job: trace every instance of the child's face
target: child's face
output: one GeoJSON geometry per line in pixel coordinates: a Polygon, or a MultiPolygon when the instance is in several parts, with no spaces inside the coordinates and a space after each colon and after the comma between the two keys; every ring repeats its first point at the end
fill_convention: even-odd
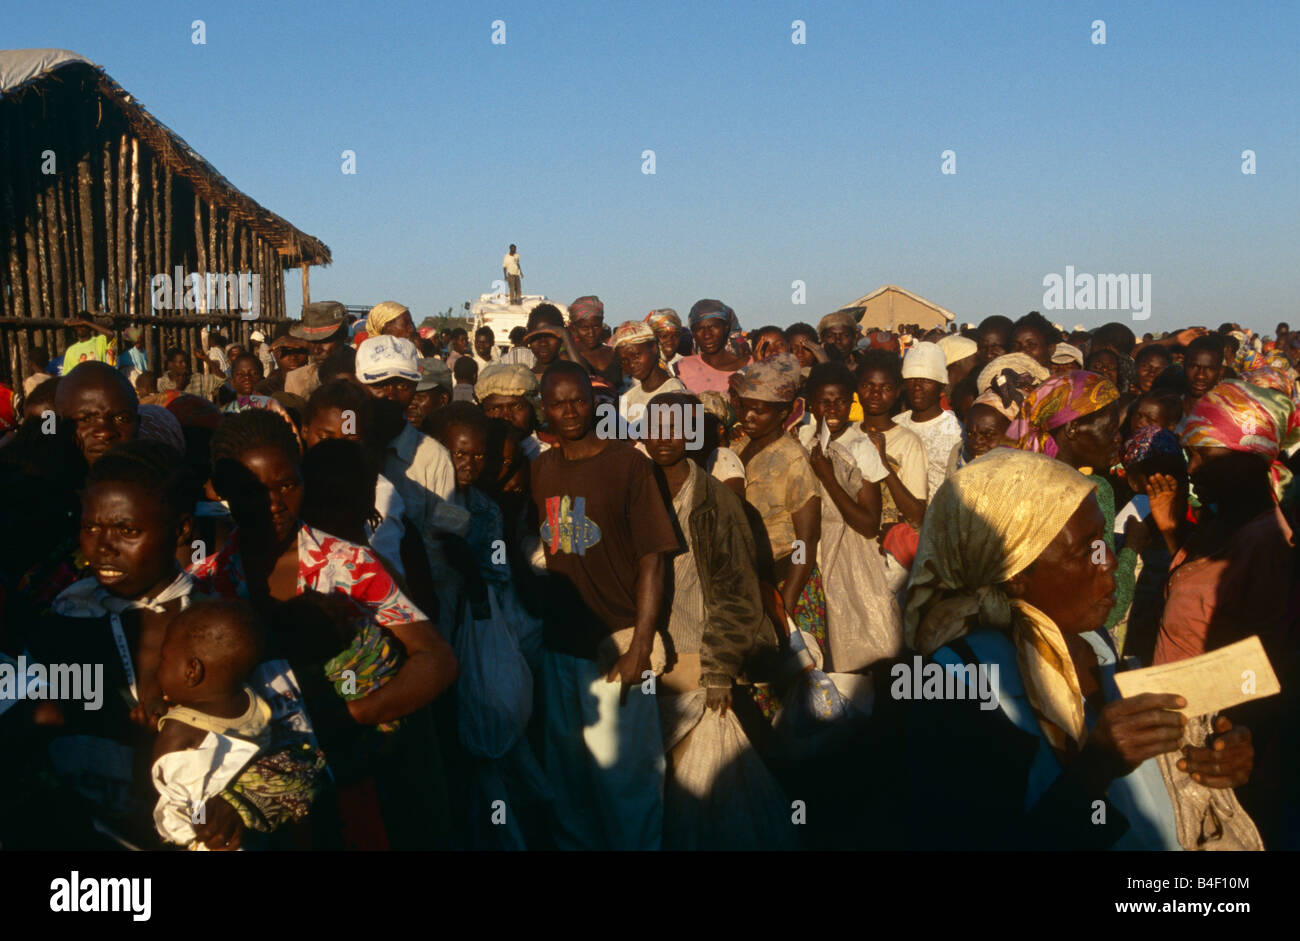
{"type": "Polygon", "coordinates": [[[1151,400],[1143,400],[1138,406],[1131,419],[1131,428],[1134,433],[1148,425],[1157,425],[1167,429],[1172,429],[1173,423],[1167,422],[1163,409],[1159,403],[1151,400]]]}
{"type": "Polygon", "coordinates": [[[451,455],[456,476],[457,487],[468,487],[474,483],[482,471],[485,458],[486,441],[483,433],[460,425],[450,425],[446,435],[446,446],[451,455]]]}
{"type": "Polygon", "coordinates": [[[832,384],[827,384],[814,391],[808,403],[810,411],[817,419],[824,421],[833,437],[838,436],[849,423],[849,414],[853,399],[853,390],[847,386],[832,384]]]}
{"type": "Polygon", "coordinates": [[[171,520],[164,504],[140,484],[127,482],[105,482],[91,485],[84,494],[80,535],[80,547],[97,581],[117,597],[134,598],[156,594],[173,581],[176,574],[175,554],[186,525],[171,520]]]}
{"type": "Polygon", "coordinates": [[[877,416],[889,414],[900,391],[899,386],[889,374],[880,370],[867,370],[859,380],[858,395],[865,415],[877,416]]]}

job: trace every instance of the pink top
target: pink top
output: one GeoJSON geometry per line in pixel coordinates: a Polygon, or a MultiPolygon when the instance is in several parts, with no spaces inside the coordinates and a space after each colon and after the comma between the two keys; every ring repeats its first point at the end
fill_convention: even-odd
{"type": "Polygon", "coordinates": [[[727,371],[715,369],[704,362],[699,354],[682,358],[676,365],[677,376],[691,393],[698,395],[703,392],[717,392],[725,394],[729,391],[729,380],[734,371],[727,371]]]}
{"type": "Polygon", "coordinates": [[[1282,639],[1292,580],[1292,532],[1280,510],[1275,507],[1244,525],[1216,554],[1187,562],[1185,549],[1174,558],[1166,591],[1166,602],[1152,662],[1156,665],[1193,657],[1258,633],[1271,657],[1282,639]]]}

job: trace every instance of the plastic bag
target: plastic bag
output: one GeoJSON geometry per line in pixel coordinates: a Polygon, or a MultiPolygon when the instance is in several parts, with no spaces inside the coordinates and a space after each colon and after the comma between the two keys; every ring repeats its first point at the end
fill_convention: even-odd
{"type": "Polygon", "coordinates": [[[490,586],[489,591],[497,595],[503,618],[509,626],[528,665],[535,670],[540,668],[543,636],[543,622],[529,614],[520,601],[513,586],[507,586],[503,591],[494,586],[490,586]]]}
{"type": "Polygon", "coordinates": [[[461,671],[457,684],[458,730],[462,745],[473,755],[486,758],[499,758],[510,750],[523,734],[531,715],[533,698],[533,678],[513,633],[504,618],[495,594],[489,590],[490,616],[484,620],[474,620],[466,607],[456,638],[455,651],[461,671]]]}

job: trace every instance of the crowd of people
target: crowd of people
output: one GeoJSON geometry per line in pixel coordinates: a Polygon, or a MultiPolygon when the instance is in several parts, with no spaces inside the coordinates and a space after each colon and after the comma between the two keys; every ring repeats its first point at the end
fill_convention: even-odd
{"type": "Polygon", "coordinates": [[[6,847],[252,849],[1297,848],[1293,674],[1297,655],[1296,452],[1300,445],[1300,336],[1281,323],[1269,338],[1235,324],[1138,337],[1122,323],[1066,330],[1037,313],[941,327],[872,328],[844,310],[810,323],[742,329],[735,311],[717,299],[608,324],[601,300],[584,295],[565,307],[542,302],[510,336],[417,328],[408,307],[388,300],[355,321],[338,302],[316,302],[275,338],[254,331],[246,348],[205,330],[200,350],[167,349],[153,371],[134,328],[119,351],[109,330],[86,317],[61,361],[44,360],[0,390],[5,541],[0,542],[0,660],[20,681],[0,698],[0,840],[6,847]],[[1212,715],[1188,716],[1175,693],[1121,697],[1115,672],[1183,660],[1258,635],[1283,691],[1212,715]],[[101,705],[43,694],[61,664],[103,667],[101,705]],[[920,665],[940,664],[968,686],[920,696],[920,665]],[[808,705],[819,693],[839,704],[829,718],[808,705]]]}

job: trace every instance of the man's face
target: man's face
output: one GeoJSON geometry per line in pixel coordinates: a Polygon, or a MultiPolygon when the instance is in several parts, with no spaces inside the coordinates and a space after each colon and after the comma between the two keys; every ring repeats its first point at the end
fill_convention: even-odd
{"type": "Polygon", "coordinates": [[[469,340],[467,335],[458,335],[451,340],[451,349],[454,351],[463,355],[467,354],[469,347],[469,340]]]}
{"type": "Polygon", "coordinates": [[[448,428],[446,444],[454,465],[457,486],[464,488],[474,483],[482,472],[485,458],[486,441],[483,433],[461,425],[453,425],[448,428]]]}
{"type": "Polygon", "coordinates": [[[1144,393],[1150,391],[1155,381],[1169,364],[1168,357],[1153,354],[1142,358],[1136,365],[1136,383],[1138,393],[1144,393]]]}
{"type": "Polygon", "coordinates": [[[523,432],[528,433],[532,431],[533,407],[525,396],[513,396],[493,394],[485,397],[481,404],[484,412],[490,418],[501,418],[523,432]]]}
{"type": "Polygon", "coordinates": [[[593,398],[591,388],[572,375],[561,375],[544,384],[542,395],[543,412],[550,430],[566,441],[579,441],[590,431],[594,409],[593,398]]]}
{"type": "Polygon", "coordinates": [[[309,357],[309,347],[305,346],[282,346],[277,353],[277,361],[280,369],[284,372],[288,372],[306,365],[309,357]]]}
{"type": "Polygon", "coordinates": [[[492,338],[483,334],[475,336],[474,345],[475,351],[479,358],[487,360],[490,356],[494,344],[492,338]]]}
{"type": "Polygon", "coordinates": [[[857,337],[855,331],[847,326],[839,325],[830,327],[821,332],[821,341],[828,355],[833,359],[842,361],[847,360],[852,351],[857,337]]]}
{"type": "Polygon", "coordinates": [[[617,349],[618,358],[623,372],[639,382],[645,381],[658,364],[658,343],[654,339],[638,343],[623,343],[617,349]]]}
{"type": "Polygon", "coordinates": [[[189,370],[189,361],[187,356],[183,353],[178,352],[167,360],[167,372],[174,377],[179,377],[188,374],[189,370]]]}
{"type": "Polygon", "coordinates": [[[341,344],[341,339],[328,339],[319,341],[309,341],[309,360],[314,363],[319,363],[325,359],[329,354],[341,344]]]}
{"type": "Polygon", "coordinates": [[[74,371],[73,375],[63,379],[56,393],[55,410],[59,418],[73,427],[77,445],[88,464],[92,464],[117,442],[135,439],[138,432],[138,416],[136,406],[123,384],[113,381],[111,377],[96,375],[86,378],[77,376],[74,371]]]}
{"type": "Polygon", "coordinates": [[[603,327],[603,318],[587,318],[570,323],[569,329],[580,349],[585,350],[594,350],[600,343],[603,327]]]}
{"type": "Polygon", "coordinates": [[[659,421],[647,421],[648,435],[645,446],[655,464],[661,467],[675,466],[685,459],[687,443],[682,425],[682,416],[680,410],[666,409],[659,421]]]}
{"type": "Polygon", "coordinates": [[[1292,367],[1296,367],[1300,360],[1300,333],[1288,334],[1283,350],[1292,367]]]}
{"type": "Polygon", "coordinates": [[[863,373],[860,379],[858,390],[858,396],[865,414],[876,416],[890,413],[900,391],[899,386],[891,375],[880,370],[873,369],[863,373]]]}
{"type": "Polygon", "coordinates": [[[400,377],[393,377],[382,381],[365,385],[369,392],[377,398],[387,399],[398,404],[404,409],[409,406],[416,390],[417,382],[413,380],[400,377]]]}
{"type": "Polygon", "coordinates": [[[1189,393],[1195,398],[1202,397],[1219,382],[1223,369],[1223,358],[1211,350],[1197,349],[1186,357],[1185,366],[1189,393]]]}
{"type": "Polygon", "coordinates": [[[417,427],[421,426],[428,415],[436,410],[445,406],[450,400],[450,393],[438,385],[431,389],[415,392],[406,408],[406,414],[407,420],[417,427]]]}
{"type": "Polygon", "coordinates": [[[852,404],[854,392],[850,387],[833,384],[826,384],[815,390],[808,402],[809,409],[815,417],[825,423],[833,437],[838,435],[849,423],[849,414],[852,404]]]}

